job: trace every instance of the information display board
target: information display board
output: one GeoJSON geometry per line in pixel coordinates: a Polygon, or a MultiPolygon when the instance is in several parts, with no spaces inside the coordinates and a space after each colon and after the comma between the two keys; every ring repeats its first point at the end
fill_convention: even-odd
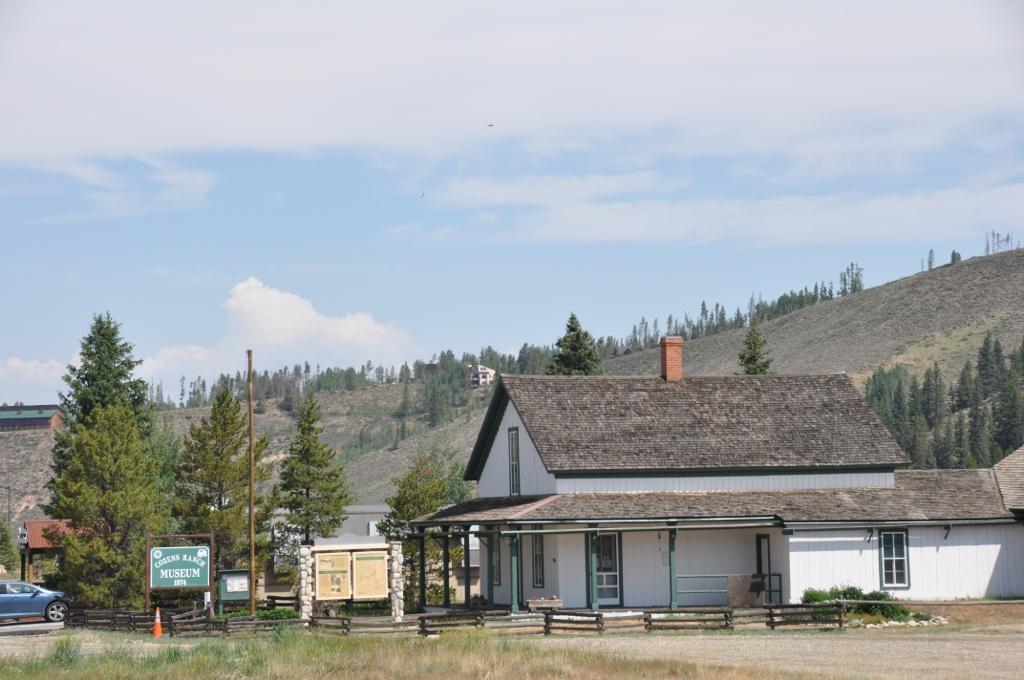
{"type": "Polygon", "coordinates": [[[353,598],[358,600],[365,599],[383,599],[388,597],[388,553],[383,551],[353,552],[353,598]]]}
{"type": "Polygon", "coordinates": [[[351,598],[351,581],[350,568],[351,554],[347,552],[338,552],[334,553],[318,553],[315,560],[316,600],[341,600],[351,598]]]}

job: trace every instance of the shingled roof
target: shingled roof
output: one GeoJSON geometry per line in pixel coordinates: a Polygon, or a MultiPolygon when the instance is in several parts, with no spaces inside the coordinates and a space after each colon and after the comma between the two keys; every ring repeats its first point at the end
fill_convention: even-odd
{"type": "Polygon", "coordinates": [[[1013,452],[994,465],[996,477],[1005,503],[1008,508],[1015,510],[1024,511],[1024,446],[1013,452]]]}
{"type": "Polygon", "coordinates": [[[417,524],[439,524],[519,523],[591,520],[595,521],[630,520],[669,520],[769,517],[784,522],[933,521],[993,519],[1012,519],[1013,515],[1004,507],[992,469],[977,470],[897,470],[895,487],[744,492],[589,493],[473,499],[418,519],[417,524]]]}
{"type": "Polygon", "coordinates": [[[511,402],[517,409],[546,469],[554,474],[617,471],[694,471],[781,468],[838,468],[904,466],[910,462],[846,375],[816,376],[743,376],[686,378],[674,382],[646,376],[502,376],[467,468],[466,479],[478,479],[506,405],[511,402]]]}

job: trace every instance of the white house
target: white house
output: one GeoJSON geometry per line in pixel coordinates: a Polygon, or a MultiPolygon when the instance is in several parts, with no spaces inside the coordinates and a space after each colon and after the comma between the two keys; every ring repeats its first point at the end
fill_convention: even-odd
{"type": "Polygon", "coordinates": [[[480,536],[483,589],[489,602],[517,609],[530,597],[558,596],[566,608],[647,607],[798,601],[805,589],[855,584],[866,591],[883,589],[906,599],[951,599],[1024,594],[1024,527],[1015,512],[1024,511],[1024,448],[992,470],[908,470],[909,461],[846,375],[683,377],[682,339],[666,338],[662,343],[662,377],[502,376],[468,464],[466,478],[477,481],[479,497],[415,521],[416,527],[466,540],[471,532],[480,536]]]}
{"type": "Polygon", "coordinates": [[[494,369],[488,367],[481,364],[470,365],[470,373],[469,382],[472,387],[477,387],[489,385],[493,383],[496,377],[497,373],[494,369]]]}

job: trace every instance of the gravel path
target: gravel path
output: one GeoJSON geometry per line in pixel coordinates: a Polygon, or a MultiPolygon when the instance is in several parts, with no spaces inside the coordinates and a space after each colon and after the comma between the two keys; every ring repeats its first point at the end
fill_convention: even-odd
{"type": "Polygon", "coordinates": [[[957,634],[899,635],[873,634],[819,635],[708,635],[583,638],[547,638],[536,643],[546,646],[563,646],[601,651],[608,654],[630,658],[662,658],[720,666],[761,667],[775,671],[812,673],[835,677],[870,678],[999,678],[1016,679],[1024,677],[1024,635],[1017,633],[961,633],[957,634]]]}

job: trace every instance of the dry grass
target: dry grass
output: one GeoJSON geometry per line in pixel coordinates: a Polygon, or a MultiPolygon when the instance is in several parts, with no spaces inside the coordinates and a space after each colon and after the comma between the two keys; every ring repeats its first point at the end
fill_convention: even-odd
{"type": "Polygon", "coordinates": [[[721,668],[675,660],[628,659],[591,650],[543,649],[522,640],[497,637],[485,632],[470,631],[447,634],[437,639],[365,637],[341,637],[284,630],[269,636],[203,640],[189,648],[171,642],[144,651],[132,650],[123,638],[108,635],[112,648],[97,654],[85,653],[76,634],[67,634],[43,656],[0,662],[0,677],[39,678],[89,678],[108,679],[185,677],[194,680],[206,678],[383,678],[423,677],[456,680],[464,678],[562,678],[583,680],[613,677],[646,678],[708,678],[713,680],[785,677],[792,675],[745,668],[721,668]]]}

